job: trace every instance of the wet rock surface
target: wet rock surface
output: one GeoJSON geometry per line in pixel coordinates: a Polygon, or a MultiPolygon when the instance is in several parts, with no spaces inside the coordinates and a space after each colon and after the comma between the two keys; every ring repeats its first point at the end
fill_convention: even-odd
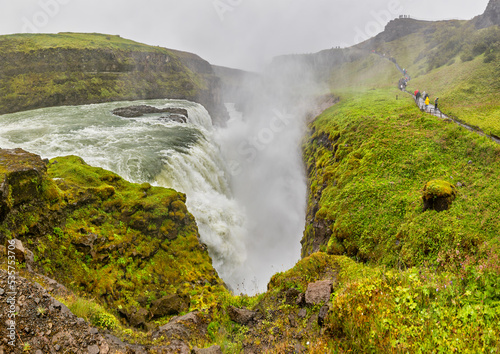
{"type": "MultiPolygon", "coordinates": [[[[121,117],[128,118],[140,117],[146,114],[167,113],[174,115],[173,118],[180,119],[180,117],[185,117],[187,120],[188,114],[188,110],[181,108],[168,107],[164,108],[158,108],[153,106],[145,105],[135,105],[132,106],[117,108],[112,111],[113,114],[121,117]]],[[[161,117],[164,118],[171,118],[169,117],[161,117]]]]}

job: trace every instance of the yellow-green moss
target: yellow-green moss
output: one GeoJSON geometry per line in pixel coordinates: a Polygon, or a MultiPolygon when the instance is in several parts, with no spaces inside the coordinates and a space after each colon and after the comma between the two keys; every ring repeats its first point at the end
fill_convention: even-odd
{"type": "Polygon", "coordinates": [[[455,198],[456,194],[456,187],[450,183],[446,181],[442,180],[432,180],[427,182],[423,190],[423,199],[446,198],[455,198]]]}

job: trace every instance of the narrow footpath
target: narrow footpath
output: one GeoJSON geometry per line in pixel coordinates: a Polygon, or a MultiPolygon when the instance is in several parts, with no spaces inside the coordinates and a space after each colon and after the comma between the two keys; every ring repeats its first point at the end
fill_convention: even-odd
{"type": "MultiPolygon", "coordinates": [[[[458,120],[444,114],[439,109],[435,109],[434,105],[430,103],[427,107],[422,96],[417,99],[415,95],[411,92],[406,91],[405,87],[401,87],[400,90],[406,93],[412,95],[416,105],[418,106],[420,110],[444,120],[451,121],[460,126],[468,130],[477,134],[488,138],[494,142],[500,145],[500,137],[489,135],[480,130],[458,120]]],[[[401,68],[394,58],[386,56],[377,52],[373,52],[381,57],[390,61],[395,64],[396,68],[407,78],[407,82],[411,80],[411,78],[405,70],[401,68]]]]}

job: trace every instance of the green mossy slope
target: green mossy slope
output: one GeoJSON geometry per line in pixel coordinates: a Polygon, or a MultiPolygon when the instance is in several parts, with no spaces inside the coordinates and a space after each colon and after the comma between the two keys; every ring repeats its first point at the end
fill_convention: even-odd
{"type": "Polygon", "coordinates": [[[312,133],[305,147],[310,186],[308,222],[303,243],[303,257],[323,247],[336,254],[346,254],[363,261],[370,261],[393,266],[398,264],[417,265],[426,260],[435,260],[439,252],[460,245],[460,249],[473,255],[480,244],[498,235],[500,226],[499,182],[495,178],[500,160],[500,147],[455,125],[421,113],[413,106],[411,98],[396,100],[397,90],[387,90],[369,91],[360,96],[346,98],[337,105],[324,112],[312,125],[312,133]],[[434,178],[461,184],[451,210],[443,213],[422,212],[422,191],[426,183],[434,178]],[[315,244],[318,235],[326,242],[315,244]]]}
{"type": "Polygon", "coordinates": [[[197,226],[194,219],[185,206],[185,195],[169,189],[129,183],[114,173],[87,165],[80,158],[73,156],[55,158],[46,165],[38,156],[19,150],[0,150],[0,172],[2,176],[2,211],[0,221],[0,235],[2,242],[15,237],[21,239],[27,248],[33,251],[37,270],[59,281],[83,296],[94,298],[98,303],[105,304],[112,312],[122,308],[126,312],[131,306],[149,308],[151,302],[164,296],[176,294],[186,299],[189,310],[202,309],[214,303],[216,294],[225,291],[223,284],[213,267],[205,245],[200,243],[197,226]],[[28,198],[20,190],[29,191],[28,198]]]}

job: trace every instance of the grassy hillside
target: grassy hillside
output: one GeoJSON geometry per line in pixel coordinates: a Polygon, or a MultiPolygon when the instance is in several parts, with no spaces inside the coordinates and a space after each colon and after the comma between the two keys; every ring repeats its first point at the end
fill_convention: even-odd
{"type": "Polygon", "coordinates": [[[216,122],[221,123],[225,117],[222,101],[219,79],[214,75],[210,64],[194,54],[170,50],[163,48],[150,46],[115,36],[98,34],[61,33],[59,34],[24,34],[0,36],[0,114],[50,106],[82,104],[123,100],[166,98],[187,99],[201,103],[207,108],[216,122]]]}
{"type": "Polygon", "coordinates": [[[400,66],[407,69],[412,79],[408,87],[409,92],[418,89],[430,93],[431,98],[440,97],[440,107],[444,113],[451,115],[468,124],[477,127],[488,134],[500,135],[500,107],[499,103],[500,81],[500,29],[497,25],[476,31],[472,22],[464,21],[446,21],[433,23],[418,32],[388,43],[371,43],[374,49],[396,59],[400,66]]]}

